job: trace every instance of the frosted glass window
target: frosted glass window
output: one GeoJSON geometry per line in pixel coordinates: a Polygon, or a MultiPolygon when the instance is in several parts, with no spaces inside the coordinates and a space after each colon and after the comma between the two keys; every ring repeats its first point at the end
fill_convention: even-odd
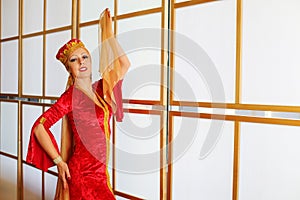
{"type": "Polygon", "coordinates": [[[88,50],[89,50],[92,55],[94,54],[93,51],[98,52],[97,50],[98,44],[98,24],[96,25],[84,27],[80,29],[80,38],[83,42],[88,50]]]}
{"type": "Polygon", "coordinates": [[[160,168],[160,116],[152,115],[129,113],[131,114],[125,114],[124,121],[117,124],[115,149],[116,157],[116,190],[139,197],[145,199],[160,199],[159,195],[160,193],[160,178],[159,180],[160,168]]]}
{"type": "Polygon", "coordinates": [[[53,200],[55,196],[56,186],[57,181],[57,177],[47,173],[45,173],[45,200],[53,200]]]}
{"type": "Polygon", "coordinates": [[[28,165],[24,164],[23,167],[23,184],[24,192],[23,190],[24,196],[24,200],[38,200],[42,199],[42,171],[28,165]]]}
{"type": "Polygon", "coordinates": [[[28,0],[24,0],[23,3],[24,8],[23,27],[23,33],[25,34],[42,31],[43,29],[43,20],[44,16],[43,15],[44,5],[44,1],[28,0]]]}
{"type": "Polygon", "coordinates": [[[291,200],[296,200],[300,199],[300,192],[298,186],[300,183],[300,148],[299,144],[300,138],[300,127],[247,123],[241,123],[240,163],[240,177],[239,182],[240,186],[239,199],[248,200],[253,199],[276,200],[288,199],[291,200]]]}
{"type": "MultiPolygon", "coordinates": [[[[157,29],[161,28],[161,13],[154,13],[156,14],[151,14],[135,17],[126,19],[118,20],[118,34],[122,33],[123,32],[134,31],[132,30],[147,28],[157,28],[157,29]]],[[[143,38],[146,40],[147,40],[147,38],[143,38]]]]}
{"type": "Polygon", "coordinates": [[[271,3],[267,1],[251,0],[247,0],[243,2],[243,45],[242,56],[243,60],[242,81],[242,99],[243,103],[267,104],[282,105],[300,105],[300,93],[298,92],[300,83],[299,75],[300,71],[299,67],[300,63],[299,57],[300,51],[300,29],[299,22],[300,14],[298,11],[300,7],[300,1],[292,0],[285,1],[275,0],[271,3]]]}
{"type": "Polygon", "coordinates": [[[55,96],[57,97],[61,95],[65,90],[66,85],[69,74],[66,70],[64,65],[58,60],[55,57],[60,47],[70,40],[71,39],[71,35],[70,31],[62,31],[64,32],[53,33],[55,34],[50,34],[46,36],[46,50],[47,54],[46,61],[46,96],[55,96]]]}
{"type": "Polygon", "coordinates": [[[161,88],[160,79],[162,66],[161,65],[161,22],[161,14],[149,14],[151,15],[142,16],[118,21],[118,30],[119,32],[117,36],[120,43],[131,63],[130,68],[124,79],[123,86],[123,97],[128,99],[153,100],[160,100],[160,86],[161,88]],[[145,29],[150,28],[152,29],[145,29]]]}
{"type": "Polygon", "coordinates": [[[149,9],[159,7],[161,7],[162,1],[160,0],[150,0],[144,1],[134,0],[136,1],[130,0],[122,0],[118,2],[118,15],[131,12],[135,12],[137,11],[149,9]]]}
{"type": "Polygon", "coordinates": [[[0,43],[2,44],[1,55],[1,93],[8,93],[17,94],[18,92],[18,41],[11,41],[7,42],[0,43]]]}
{"type": "MultiPolygon", "coordinates": [[[[183,101],[194,101],[192,102],[201,101],[212,101],[211,91],[212,89],[206,81],[205,77],[201,71],[201,66],[196,66],[192,64],[187,60],[185,58],[181,58],[180,55],[176,55],[175,60],[175,67],[173,71],[171,71],[173,75],[174,79],[174,87],[172,91],[173,97],[174,95],[174,100],[183,101]]],[[[219,89],[222,91],[222,88],[219,89]]]]}
{"type": "Polygon", "coordinates": [[[72,15],[71,17],[72,9],[72,0],[63,0],[65,1],[57,0],[47,0],[46,19],[46,28],[49,29],[58,28],[58,27],[71,25],[71,21],[72,15]]]}
{"type": "Polygon", "coordinates": [[[198,158],[205,142],[207,142],[206,138],[210,137],[210,132],[213,120],[179,117],[174,117],[173,138],[172,142],[173,146],[173,158],[172,162],[173,166],[172,183],[172,196],[174,200],[179,200],[183,199],[190,200],[198,199],[213,200],[217,199],[228,200],[232,199],[232,186],[233,140],[234,126],[233,122],[225,122],[222,130],[215,146],[213,146],[211,153],[203,159],[198,158]]]}
{"type": "Polygon", "coordinates": [[[110,0],[100,0],[102,1],[96,0],[90,0],[88,1],[80,1],[80,16],[81,22],[85,22],[99,19],[100,15],[105,8],[109,8],[110,11],[112,16],[114,15],[114,1],[110,0]]]}
{"type": "Polygon", "coordinates": [[[42,87],[43,83],[42,79],[43,75],[43,38],[42,36],[38,36],[36,37],[25,39],[23,41],[23,94],[28,95],[37,95],[41,96],[42,94],[42,87]]]}
{"type": "Polygon", "coordinates": [[[1,181],[0,183],[1,199],[17,199],[17,160],[12,159],[1,155],[0,158],[0,173],[1,181]]]}
{"type": "Polygon", "coordinates": [[[34,123],[42,113],[42,107],[40,106],[35,106],[23,104],[23,114],[22,119],[23,119],[22,123],[23,133],[23,160],[27,159],[26,158],[29,141],[31,132],[31,129],[34,123]]]}
{"type": "Polygon", "coordinates": [[[15,103],[11,103],[1,102],[1,109],[0,107],[1,115],[1,124],[0,128],[1,130],[0,135],[1,133],[1,138],[0,143],[1,143],[0,147],[1,151],[17,156],[18,133],[18,104],[15,103]]]}
{"type": "MultiPolygon", "coordinates": [[[[236,14],[236,1],[219,1],[181,8],[176,9],[175,26],[176,35],[175,42],[175,72],[181,75],[184,81],[195,91],[195,95],[187,94],[180,99],[174,98],[175,100],[200,101],[224,101],[224,98],[211,96],[205,91],[210,90],[215,92],[213,93],[225,92],[225,102],[233,102],[235,94],[235,60],[236,14]],[[216,81],[221,83],[216,86],[216,81]]],[[[182,79],[176,80],[175,76],[175,93],[184,93],[181,83],[182,79]]]]}
{"type": "Polygon", "coordinates": [[[2,0],[1,3],[1,34],[2,38],[6,38],[19,35],[18,34],[18,20],[19,14],[18,16],[19,7],[18,0],[2,0]]]}

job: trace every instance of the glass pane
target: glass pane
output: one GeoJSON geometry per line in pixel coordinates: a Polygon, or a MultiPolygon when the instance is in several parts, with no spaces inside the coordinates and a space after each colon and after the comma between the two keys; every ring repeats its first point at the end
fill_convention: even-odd
{"type": "MultiPolygon", "coordinates": [[[[118,20],[118,34],[125,32],[141,29],[146,28],[155,28],[160,29],[161,27],[161,13],[156,13],[154,14],[150,14],[142,16],[135,17],[126,19],[118,20]]],[[[144,38],[144,40],[147,40],[147,38],[144,38]]]]}
{"type": "MultiPolygon", "coordinates": [[[[174,87],[172,91],[173,97],[174,95],[174,100],[181,101],[190,101],[194,102],[201,101],[212,101],[211,90],[212,89],[208,83],[206,82],[206,78],[208,78],[211,76],[205,76],[201,71],[201,65],[197,66],[192,64],[190,61],[183,58],[179,55],[176,55],[175,60],[175,67],[172,72],[174,79],[174,87]]],[[[180,41],[180,36],[178,38],[180,41]]],[[[213,67],[213,65],[210,66],[213,67]]]]}
{"type": "Polygon", "coordinates": [[[114,15],[114,1],[110,0],[100,0],[102,1],[96,0],[89,0],[88,2],[86,1],[80,1],[80,15],[81,22],[85,22],[94,20],[98,20],[102,11],[106,8],[109,8],[110,11],[112,16],[114,15]]]}
{"type": "Polygon", "coordinates": [[[235,55],[236,9],[235,1],[219,1],[217,2],[205,3],[193,6],[176,9],[175,38],[175,75],[174,79],[175,83],[174,92],[179,95],[173,99],[177,100],[198,101],[233,102],[235,95],[235,55]],[[225,98],[219,95],[219,93],[225,93],[225,98]],[[190,92],[184,90],[188,87],[190,92]]]}
{"type": "Polygon", "coordinates": [[[44,5],[44,1],[28,0],[24,0],[23,3],[24,9],[23,26],[23,30],[24,34],[25,34],[42,31],[43,29],[43,20],[44,16],[43,15],[44,5]]]}
{"type": "Polygon", "coordinates": [[[300,72],[299,64],[300,65],[299,55],[300,51],[300,29],[299,22],[300,14],[298,11],[300,7],[300,1],[293,0],[283,1],[276,0],[271,3],[267,1],[253,0],[245,0],[243,3],[243,45],[242,56],[243,60],[242,81],[242,99],[243,103],[267,104],[282,105],[300,105],[300,92],[294,92],[299,90],[300,80],[298,75],[300,72]]]}
{"type": "Polygon", "coordinates": [[[126,13],[132,12],[149,9],[159,7],[161,7],[162,1],[160,0],[149,0],[145,1],[135,0],[136,1],[130,0],[120,0],[122,1],[118,1],[118,15],[126,13]]]}
{"type": "Polygon", "coordinates": [[[57,33],[46,35],[46,50],[48,57],[47,55],[46,62],[46,96],[60,96],[65,90],[66,85],[69,74],[66,70],[64,65],[58,60],[55,57],[60,47],[70,40],[71,32],[69,31],[65,31],[57,33]]]}
{"type": "Polygon", "coordinates": [[[88,50],[89,50],[92,55],[93,53],[91,52],[95,51],[98,46],[98,25],[92,25],[94,26],[89,26],[81,28],[80,31],[80,38],[85,45],[88,50]]]}
{"type": "Polygon", "coordinates": [[[234,126],[233,122],[225,122],[219,136],[216,141],[217,145],[213,146],[210,154],[203,158],[200,157],[200,153],[206,142],[210,140],[210,135],[214,125],[213,120],[179,117],[174,117],[173,138],[172,142],[173,146],[173,154],[172,195],[174,200],[179,200],[184,199],[188,200],[199,199],[199,194],[201,195],[201,199],[210,200],[220,199],[224,200],[228,200],[232,199],[232,182],[233,152],[233,140],[234,126]]]}
{"type": "Polygon", "coordinates": [[[1,196],[0,198],[4,200],[8,199],[11,200],[17,200],[17,160],[16,160],[0,155],[0,175],[1,179],[0,186],[1,196]],[[1,191],[6,191],[4,192],[1,191]]]}
{"type": "Polygon", "coordinates": [[[239,195],[239,199],[248,200],[253,199],[276,200],[288,199],[291,200],[296,200],[300,199],[300,192],[298,186],[300,183],[300,148],[299,144],[300,136],[300,127],[247,123],[241,123],[240,163],[240,175],[239,186],[240,190],[239,195]]]}
{"type": "Polygon", "coordinates": [[[123,87],[123,96],[125,99],[158,100],[160,99],[160,84],[161,60],[161,14],[149,14],[151,15],[142,16],[118,21],[118,29],[120,32],[117,37],[121,45],[128,57],[131,63],[131,66],[124,80],[123,87]]]}
{"type": "Polygon", "coordinates": [[[18,92],[18,45],[18,41],[10,41],[8,42],[4,42],[0,44],[2,44],[1,55],[1,93],[8,93],[17,94],[18,92]]]}
{"type": "Polygon", "coordinates": [[[57,181],[57,177],[47,173],[45,173],[45,200],[53,200],[55,196],[56,186],[57,181]]]}
{"type": "Polygon", "coordinates": [[[160,189],[159,185],[160,181],[159,177],[160,161],[160,116],[141,114],[135,114],[131,113],[129,114],[125,114],[124,121],[117,124],[115,149],[116,153],[116,190],[139,197],[145,199],[159,199],[160,189]]]}
{"type": "Polygon", "coordinates": [[[1,151],[17,156],[18,133],[18,104],[16,103],[11,103],[1,102],[1,109],[0,107],[1,114],[1,118],[0,116],[1,121],[0,126],[1,130],[0,135],[1,133],[0,147],[1,151]]]}
{"type": "Polygon", "coordinates": [[[42,89],[43,81],[42,83],[43,69],[43,38],[42,36],[38,36],[36,37],[25,39],[23,41],[23,94],[28,95],[37,95],[41,96],[42,94],[42,89]]]}
{"type": "Polygon", "coordinates": [[[65,26],[71,25],[71,21],[72,5],[72,0],[63,0],[65,1],[57,0],[47,0],[46,19],[46,29],[51,29],[60,27],[65,26]]]}
{"type": "Polygon", "coordinates": [[[19,13],[18,15],[19,7],[18,0],[2,0],[1,3],[1,34],[2,38],[6,38],[19,35],[18,34],[18,21],[19,13]]]}
{"type": "Polygon", "coordinates": [[[42,199],[42,171],[30,166],[23,164],[23,177],[24,195],[24,200],[38,200],[42,199]]]}
{"type": "Polygon", "coordinates": [[[37,106],[27,105],[23,104],[23,111],[22,109],[23,114],[22,119],[23,119],[22,123],[23,133],[23,160],[27,159],[26,158],[28,147],[31,131],[31,129],[34,123],[42,113],[42,108],[41,106],[37,106]]]}

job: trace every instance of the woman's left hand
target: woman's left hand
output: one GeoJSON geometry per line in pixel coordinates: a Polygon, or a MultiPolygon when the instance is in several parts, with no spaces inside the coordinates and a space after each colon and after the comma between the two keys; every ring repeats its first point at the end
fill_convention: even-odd
{"type": "Polygon", "coordinates": [[[58,175],[60,179],[61,179],[63,183],[63,187],[64,189],[68,189],[68,184],[66,178],[69,180],[71,178],[69,170],[67,163],[66,163],[63,161],[59,162],[57,165],[58,171],[58,175]]]}

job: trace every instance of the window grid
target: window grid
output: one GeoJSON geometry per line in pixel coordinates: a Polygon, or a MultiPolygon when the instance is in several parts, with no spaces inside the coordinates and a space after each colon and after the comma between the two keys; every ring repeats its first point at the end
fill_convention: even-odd
{"type": "MultiPolygon", "coordinates": [[[[247,104],[240,103],[241,91],[241,75],[242,27],[242,0],[236,0],[237,4],[236,55],[236,74],[235,97],[235,103],[190,102],[184,101],[175,101],[171,95],[170,103],[174,108],[169,112],[170,116],[167,123],[172,126],[173,116],[185,116],[195,118],[217,119],[220,118],[235,122],[234,152],[233,183],[233,199],[238,200],[239,169],[240,122],[250,122],[266,124],[276,124],[294,126],[300,126],[300,121],[298,115],[291,119],[287,119],[283,117],[270,117],[267,113],[300,113],[300,108],[297,106],[275,105],[247,104]],[[235,111],[234,114],[216,115],[209,113],[188,112],[182,111],[174,111],[182,107],[211,108],[219,108],[227,110],[231,109],[235,111]],[[250,116],[239,115],[237,111],[260,111],[264,112],[264,117],[259,117],[250,113],[250,116]]],[[[79,31],[81,27],[89,26],[97,24],[97,20],[81,23],[80,24],[78,15],[74,17],[74,14],[79,13],[80,0],[72,0],[73,5],[72,25],[46,30],[46,0],[44,0],[44,12],[43,31],[22,35],[23,17],[23,0],[19,0],[19,17],[19,35],[7,38],[3,38],[0,32],[0,64],[2,63],[1,48],[3,43],[9,41],[19,41],[19,74],[18,91],[13,94],[0,94],[0,102],[9,102],[18,103],[20,108],[24,104],[36,105],[44,107],[50,105],[58,98],[51,96],[45,96],[45,61],[46,51],[43,52],[43,96],[37,96],[23,95],[22,86],[22,40],[26,38],[30,38],[43,35],[43,49],[45,49],[47,34],[56,33],[67,30],[72,30],[72,36],[79,36],[79,31]]],[[[118,1],[114,0],[115,10],[113,21],[141,16],[152,13],[162,12],[162,28],[166,28],[169,24],[165,24],[164,18],[168,15],[171,16],[169,23],[172,30],[176,30],[175,23],[175,10],[179,8],[212,2],[215,0],[203,0],[185,1],[177,3],[172,0],[170,6],[170,13],[166,12],[168,4],[162,0],[162,8],[153,8],[136,12],[117,15],[117,9],[118,1]]],[[[161,88],[161,102],[144,100],[128,99],[124,99],[124,103],[129,107],[124,112],[134,113],[156,112],[157,107],[153,107],[153,110],[142,109],[144,106],[162,105],[158,112],[165,111],[169,105],[165,105],[166,99],[166,92],[161,88]],[[134,109],[135,105],[141,105],[141,109],[134,109]]],[[[172,199],[171,193],[172,189],[172,165],[169,165],[169,174],[164,170],[161,171],[161,195],[162,199],[172,199]]],[[[22,188],[18,192],[18,199],[23,199],[22,184],[22,163],[24,163],[20,150],[18,157],[0,151],[1,156],[9,157],[18,160],[18,188],[22,188]]],[[[163,119],[160,126],[164,127],[162,137],[167,136],[169,144],[172,140],[172,128],[168,134],[167,128],[163,125],[166,123],[163,119]]],[[[130,199],[140,199],[131,195],[116,191],[116,194],[122,197],[130,199]]],[[[174,55],[170,54],[171,58],[169,67],[174,67],[174,55]]],[[[162,64],[167,63],[165,52],[162,52],[162,64]]],[[[23,138],[20,135],[22,129],[22,125],[19,121],[19,140],[23,138]]],[[[172,90],[174,82],[173,76],[171,73],[170,87],[172,90]]],[[[162,74],[162,86],[167,75],[162,74]]],[[[2,9],[2,0],[0,0],[0,12],[2,9]]],[[[2,19],[0,15],[0,26],[2,29],[2,19]]],[[[56,172],[50,172],[50,174],[57,176],[56,172]]],[[[115,30],[117,33],[117,23],[115,23],[115,30]]],[[[113,184],[114,184],[116,176],[113,177],[113,184]]],[[[0,76],[1,74],[2,64],[0,67],[0,76]]],[[[168,153],[172,152],[171,146],[168,153]]],[[[43,199],[45,194],[43,188],[43,199]]],[[[22,150],[21,146],[17,147],[22,150]]],[[[20,120],[21,113],[19,113],[20,120]]]]}

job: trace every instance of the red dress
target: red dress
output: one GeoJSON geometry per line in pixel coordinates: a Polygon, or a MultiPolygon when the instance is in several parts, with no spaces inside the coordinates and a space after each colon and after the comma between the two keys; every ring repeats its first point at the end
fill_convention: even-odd
{"type": "MultiPolygon", "coordinates": [[[[109,176],[107,172],[107,165],[109,150],[110,127],[109,123],[112,113],[111,107],[103,101],[102,86],[101,80],[93,84],[94,91],[97,95],[101,105],[97,105],[86,95],[76,87],[72,86],[62,94],[55,104],[39,117],[33,126],[32,130],[41,122],[44,126],[57,150],[58,146],[49,128],[65,115],[67,115],[71,126],[75,145],[73,153],[68,162],[71,178],[69,182],[70,199],[75,200],[106,200],[115,199],[110,185],[109,176]]],[[[52,160],[43,150],[36,139],[32,131],[27,156],[27,162],[28,162],[45,171],[50,167],[54,165],[52,160]]]]}

